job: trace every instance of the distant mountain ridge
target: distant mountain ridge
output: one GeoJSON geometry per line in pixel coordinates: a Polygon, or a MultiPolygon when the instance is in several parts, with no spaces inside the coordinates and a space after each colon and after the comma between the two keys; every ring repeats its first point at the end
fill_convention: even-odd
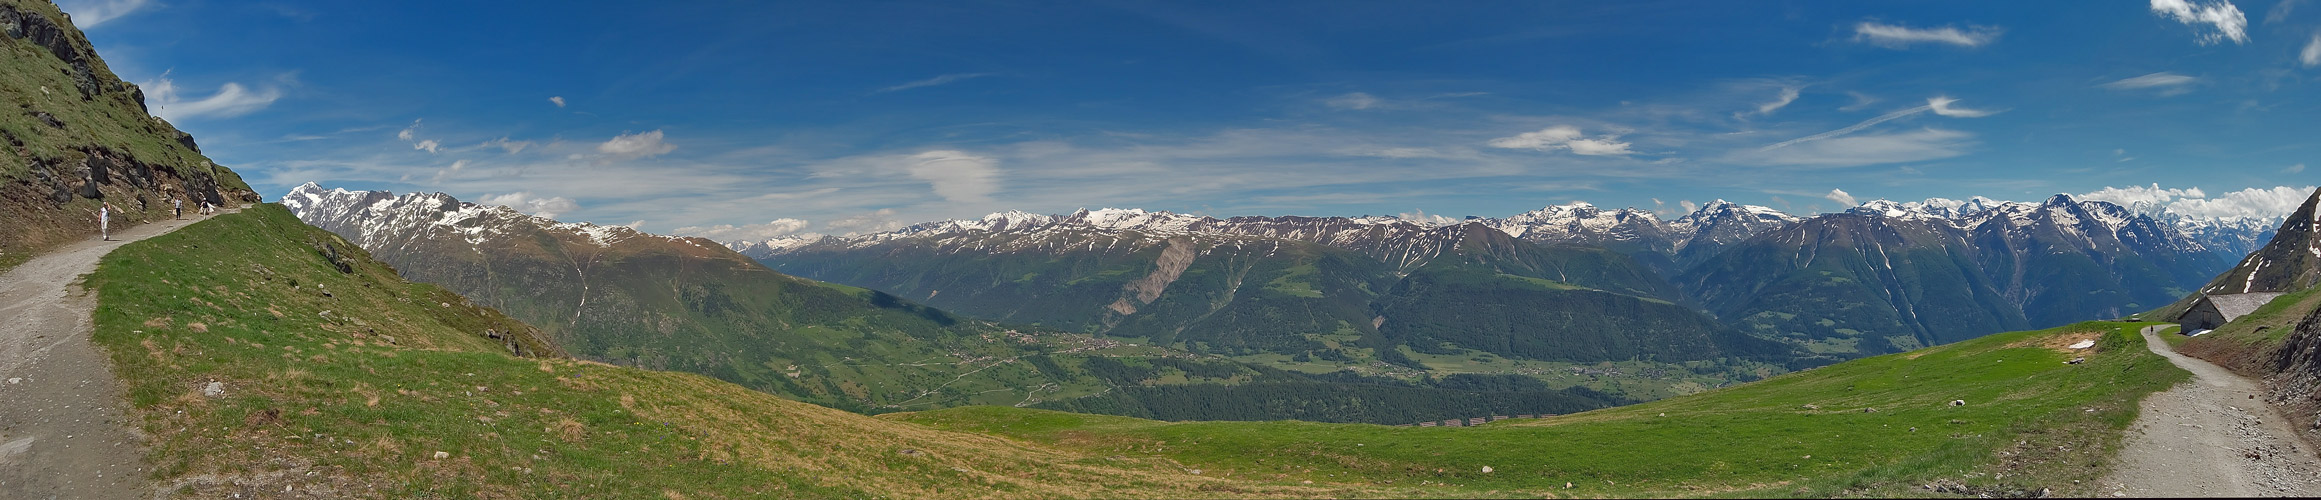
{"type": "Polygon", "coordinates": [[[282,204],[307,223],[343,236],[412,280],[437,284],[536,326],[578,358],[706,374],[756,389],[856,411],[1033,401],[1037,389],[1092,392],[1104,389],[1104,381],[1063,370],[1039,370],[1013,360],[1028,353],[1036,339],[954,319],[945,313],[882,293],[832,285],[780,274],[706,239],[645,234],[629,227],[557,222],[504,207],[469,204],[442,193],[412,194],[322,188],[310,182],[285,194],[282,204]]]}
{"type": "MultiPolygon", "coordinates": [[[[2185,227],[2226,244],[2247,239],[2251,225],[2134,211],[2116,204],[2058,195],[2038,203],[1935,199],[1916,202],[1873,201],[1836,213],[1801,218],[1771,208],[1714,201],[1672,220],[1638,209],[1605,210],[1581,202],[1501,218],[1425,219],[1394,217],[1209,217],[1129,209],[1083,210],[1063,216],[1001,211],[984,218],[923,223],[888,232],[830,237],[793,237],[728,245],[787,273],[884,290],[967,313],[1154,339],[1196,338],[1233,301],[1251,300],[1232,279],[1201,286],[1211,306],[1180,308],[1166,335],[1128,334],[1115,321],[1090,319],[1093,304],[1112,303],[1134,276],[1153,276],[1151,264],[1171,242],[1194,243],[1190,262],[1228,255],[1245,262],[1264,261],[1294,247],[1298,256],[1348,252],[1368,259],[1331,259],[1339,285],[1299,287],[1320,295],[1294,299],[1338,303],[1325,320],[1292,329],[1318,343],[1276,342],[1266,349],[1308,350],[1351,343],[1371,348],[1397,343],[1427,353],[1437,337],[1400,335],[1414,303],[1454,308],[1454,302],[1397,296],[1452,269],[1487,270],[1488,274],[1666,302],[1713,313],[1723,325],[1841,357],[1888,352],[1991,333],[2120,316],[2170,300],[2229,264],[2185,227]],[[1333,329],[1368,340],[1323,341],[1333,329]],[[1367,308],[1369,325],[1353,316],[1367,308]]],[[[1459,347],[1509,354],[1514,345],[1493,337],[1449,341],[1459,347]]],[[[1494,302],[1552,300],[1513,292],[1528,285],[1487,286],[1494,302]]],[[[1431,318],[1434,332],[1511,326],[1463,324],[1455,318],[1431,318]]],[[[1581,324],[1605,321],[1601,310],[1568,318],[1581,324]]],[[[1546,336],[1517,324],[1509,338],[1546,336]]],[[[1146,289],[1162,301],[1179,288],[1146,289]]]]}

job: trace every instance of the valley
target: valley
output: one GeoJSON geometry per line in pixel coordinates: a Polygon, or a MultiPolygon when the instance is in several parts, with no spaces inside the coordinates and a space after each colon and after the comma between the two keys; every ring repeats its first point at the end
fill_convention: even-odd
{"type": "Polygon", "coordinates": [[[362,5],[0,0],[0,208],[0,498],[1573,498],[2311,496],[2321,488],[2321,188],[2298,187],[2309,149],[2294,117],[2321,51],[2309,10],[2196,0],[2120,5],[1633,5],[1175,4],[839,3],[362,5]]]}

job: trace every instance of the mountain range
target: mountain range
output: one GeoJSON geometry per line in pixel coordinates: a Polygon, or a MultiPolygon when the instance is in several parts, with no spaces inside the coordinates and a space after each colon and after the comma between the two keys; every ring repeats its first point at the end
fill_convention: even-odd
{"type": "MultiPolygon", "coordinates": [[[[282,204],[304,222],[342,236],[411,280],[438,285],[539,328],[562,349],[580,359],[708,375],[758,390],[848,410],[871,413],[977,404],[1035,406],[1173,419],[1289,419],[1394,423],[1445,418],[1476,412],[1571,412],[1615,404],[1620,398],[1539,383],[1471,377],[1370,378],[1359,375],[1313,376],[1138,343],[960,317],[883,292],[787,276],[706,239],[647,234],[628,227],[561,222],[501,207],[466,203],[441,193],[408,194],[323,188],[309,182],[284,195],[282,204]],[[1283,405],[1281,394],[1297,394],[1295,405],[1283,405]],[[1172,404],[1193,397],[1203,405],[1172,404]]],[[[1348,263],[1369,262],[1332,248],[1307,246],[1348,263]]],[[[1131,295],[1114,299],[1118,308],[1154,307],[1131,295]]]]}
{"type": "Polygon", "coordinates": [[[1235,355],[1323,353],[1358,360],[1399,360],[1401,353],[1479,353],[1528,359],[1586,361],[1629,359],[1694,360],[1724,358],[1835,360],[1949,342],[1984,334],[2120,316],[2174,301],[2232,263],[2222,255],[2268,236],[2264,221],[2196,218],[2059,195],[2037,203],[1939,199],[1902,203],[1878,199],[1838,213],[1799,217],[1766,207],[1716,201],[1670,220],[1636,208],[1607,210],[1576,202],[1502,218],[1424,219],[1387,216],[1219,218],[1129,209],[1082,210],[1065,216],[1002,211],[980,219],[936,221],[873,234],[786,237],[726,244],[782,272],[880,290],[972,316],[998,318],[1235,355]],[[1667,353],[1620,346],[1673,345],[1667,353]],[[1491,324],[1473,323],[1476,318],[1523,318],[1491,324]],[[1786,343],[1789,352],[1756,341],[1786,343]]]}

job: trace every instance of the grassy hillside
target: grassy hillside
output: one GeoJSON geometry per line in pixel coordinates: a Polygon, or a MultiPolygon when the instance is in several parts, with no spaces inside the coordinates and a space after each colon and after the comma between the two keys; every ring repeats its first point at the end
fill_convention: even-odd
{"type": "Polygon", "coordinates": [[[2048,330],[2000,334],[1933,348],[1848,362],[1709,393],[1548,419],[1508,421],[1475,428],[1394,427],[1303,423],[1169,423],[1008,408],[980,407],[881,416],[946,429],[996,434],[1088,453],[1174,460],[1221,477],[1417,488],[1427,496],[1849,496],[1919,495],[1929,483],[1956,487],[1956,492],[1996,494],[2094,493],[2079,486],[2099,476],[2143,396],[2185,379],[2187,375],[2146,350],[2134,323],[2083,323],[2048,330]],[[2064,347],[2079,339],[2099,340],[2093,349],[2074,351],[2064,347]],[[2084,355],[2083,365],[2063,362],[2084,355]]]}
{"type": "Polygon", "coordinates": [[[1191,474],[1164,459],[1116,458],[872,418],[778,398],[703,376],[625,368],[558,358],[520,358],[484,330],[529,331],[490,309],[473,307],[435,286],[402,282],[389,268],[271,204],[126,246],[107,257],[88,282],[99,294],[96,341],[108,350],[132,397],[134,423],[152,438],[157,483],[203,497],[302,494],[315,497],[588,498],[856,497],[969,498],[1312,496],[1367,495],[1369,490],[1244,481],[1191,474]],[[349,271],[337,269],[317,245],[336,244],[349,271]],[[222,391],[214,398],[202,393],[214,381],[222,391]]]}
{"type": "Polygon", "coordinates": [[[13,106],[0,111],[0,148],[11,154],[10,161],[0,161],[0,219],[10,230],[0,232],[0,269],[11,267],[50,245],[97,233],[96,210],[100,199],[130,213],[117,216],[113,223],[120,227],[167,215],[171,198],[214,201],[255,199],[239,176],[202,156],[191,137],[149,113],[141,90],[115,76],[59,8],[46,1],[0,0],[0,24],[8,28],[0,43],[0,102],[13,106]]]}
{"type": "Polygon", "coordinates": [[[127,246],[108,257],[89,282],[98,292],[97,334],[131,391],[135,423],[154,438],[158,483],[206,497],[291,490],[315,496],[681,498],[755,497],[1332,497],[1912,494],[1929,482],[1989,493],[2071,489],[2072,481],[2096,477],[2141,396],[2184,377],[2144,349],[2132,323],[2088,323],[2045,331],[2002,334],[1920,351],[1855,361],[1694,396],[1548,419],[1456,428],[1267,422],[1174,423],[1001,407],[978,407],[868,417],[782,399],[706,377],[511,354],[506,340],[481,335],[485,329],[519,332],[519,351],[552,354],[495,311],[467,306],[434,286],[404,283],[359,250],[341,250],[344,273],[326,256],[335,239],[269,204],[127,246]],[[2101,339],[2093,350],[2068,352],[2060,346],[2079,339],[2101,339]],[[214,380],[221,394],[202,394],[214,380]]]}

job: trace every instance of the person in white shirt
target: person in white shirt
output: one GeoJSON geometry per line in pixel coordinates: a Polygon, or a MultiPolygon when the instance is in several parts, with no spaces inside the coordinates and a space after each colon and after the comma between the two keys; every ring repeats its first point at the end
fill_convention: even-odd
{"type": "Polygon", "coordinates": [[[107,202],[101,202],[100,213],[100,234],[102,239],[106,241],[111,241],[109,235],[109,223],[110,213],[118,210],[107,202]]]}

